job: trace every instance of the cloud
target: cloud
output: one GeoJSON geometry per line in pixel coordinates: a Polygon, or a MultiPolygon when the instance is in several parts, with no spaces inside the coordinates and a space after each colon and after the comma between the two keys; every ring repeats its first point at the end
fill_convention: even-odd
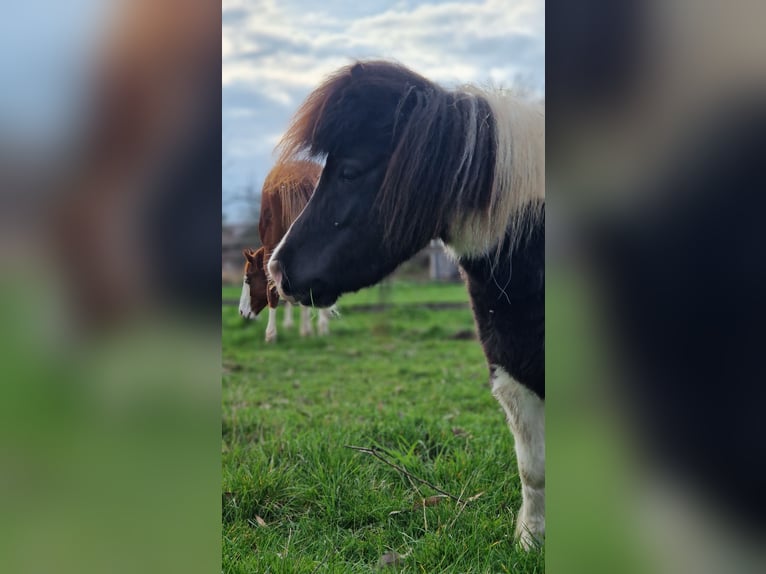
{"type": "Polygon", "coordinates": [[[281,134],[298,105],[325,76],[355,59],[374,58],[394,59],[447,86],[468,82],[509,86],[521,78],[527,86],[541,92],[544,88],[544,0],[422,1],[402,1],[393,3],[385,0],[358,1],[328,0],[318,3],[313,0],[223,0],[222,72],[224,139],[224,154],[232,154],[229,162],[225,156],[224,193],[235,193],[255,176],[261,181],[273,159],[262,138],[251,134],[281,134]]]}

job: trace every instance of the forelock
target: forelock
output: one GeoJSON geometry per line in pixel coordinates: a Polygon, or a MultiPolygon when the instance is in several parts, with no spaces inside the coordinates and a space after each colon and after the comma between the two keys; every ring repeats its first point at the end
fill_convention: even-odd
{"type": "Polygon", "coordinates": [[[281,150],[281,161],[302,156],[324,156],[338,151],[345,146],[354,146],[354,134],[365,133],[365,140],[369,142],[371,134],[379,145],[392,142],[395,116],[402,111],[401,104],[406,95],[414,91],[428,89],[434,85],[430,81],[398,64],[384,61],[367,61],[345,66],[330,76],[308,96],[294,116],[288,129],[277,147],[281,150]]]}

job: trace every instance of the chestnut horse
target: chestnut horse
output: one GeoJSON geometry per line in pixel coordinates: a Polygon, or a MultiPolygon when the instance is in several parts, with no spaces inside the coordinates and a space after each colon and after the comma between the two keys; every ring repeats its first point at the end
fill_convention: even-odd
{"type": "Polygon", "coordinates": [[[545,530],[544,355],[544,147],[545,133],[544,108],[502,92],[465,86],[449,91],[396,63],[369,60],[341,68],[309,95],[296,114],[281,142],[282,160],[309,155],[326,158],[319,183],[309,203],[272,254],[267,268],[281,295],[289,301],[331,306],[341,294],[377,283],[434,239],[441,239],[457,258],[467,285],[478,330],[489,367],[492,392],[502,406],[513,435],[522,490],[522,504],[517,517],[515,533],[526,550],[542,542],[545,530]]]}
{"type": "MultiPolygon", "coordinates": [[[[246,249],[242,252],[245,257],[244,280],[239,309],[242,316],[248,319],[254,319],[268,304],[269,316],[265,338],[267,343],[275,341],[277,336],[276,321],[276,310],[280,299],[274,284],[269,284],[265,271],[271,253],[310,198],[321,172],[321,166],[313,162],[305,161],[292,161],[275,165],[267,176],[262,189],[259,225],[259,234],[262,244],[258,250],[246,249]]],[[[307,336],[313,333],[309,308],[304,306],[301,310],[301,336],[307,336]]],[[[317,328],[320,335],[328,334],[328,312],[322,308],[319,312],[317,328]]],[[[292,310],[290,302],[286,302],[284,327],[292,326],[292,310]]]]}

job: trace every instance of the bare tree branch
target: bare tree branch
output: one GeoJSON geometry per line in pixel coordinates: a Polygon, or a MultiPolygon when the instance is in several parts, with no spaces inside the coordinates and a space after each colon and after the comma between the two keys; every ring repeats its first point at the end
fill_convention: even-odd
{"type": "Polygon", "coordinates": [[[343,445],[347,448],[368,454],[369,454],[400,472],[408,478],[419,482],[428,486],[434,490],[460,503],[461,501],[460,497],[454,495],[411,473],[404,468],[390,461],[381,454],[382,450],[375,447],[362,447],[350,445],[343,445]]]}

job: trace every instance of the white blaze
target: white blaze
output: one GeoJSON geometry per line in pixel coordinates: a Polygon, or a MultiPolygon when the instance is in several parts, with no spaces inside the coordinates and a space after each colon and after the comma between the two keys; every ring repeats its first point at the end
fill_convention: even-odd
{"type": "Polygon", "coordinates": [[[254,319],[255,315],[251,308],[251,304],[249,284],[248,285],[246,276],[243,281],[243,286],[239,304],[239,312],[241,316],[247,319],[254,319]]]}

